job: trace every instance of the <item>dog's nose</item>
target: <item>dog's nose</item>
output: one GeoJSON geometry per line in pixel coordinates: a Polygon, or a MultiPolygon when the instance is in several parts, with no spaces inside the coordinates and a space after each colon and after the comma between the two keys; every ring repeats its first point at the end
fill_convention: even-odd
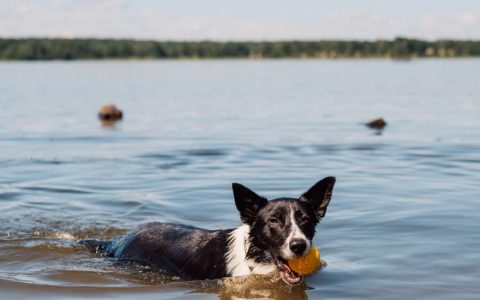
{"type": "Polygon", "coordinates": [[[306,241],[303,239],[293,239],[290,243],[289,247],[294,254],[299,255],[303,254],[307,246],[306,241]]]}

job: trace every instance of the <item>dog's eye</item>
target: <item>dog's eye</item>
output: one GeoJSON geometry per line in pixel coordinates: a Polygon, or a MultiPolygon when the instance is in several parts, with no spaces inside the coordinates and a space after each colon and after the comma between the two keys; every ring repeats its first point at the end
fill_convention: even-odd
{"type": "Polygon", "coordinates": [[[276,218],[273,217],[268,219],[268,223],[273,224],[278,224],[279,222],[280,221],[276,218]]]}
{"type": "Polygon", "coordinates": [[[309,222],[310,219],[306,216],[302,216],[301,218],[300,216],[299,223],[305,223],[309,222]]]}

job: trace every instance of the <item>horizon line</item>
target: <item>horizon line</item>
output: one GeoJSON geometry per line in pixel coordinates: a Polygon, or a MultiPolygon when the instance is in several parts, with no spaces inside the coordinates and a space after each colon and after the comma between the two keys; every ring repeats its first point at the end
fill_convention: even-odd
{"type": "Polygon", "coordinates": [[[431,42],[448,41],[457,41],[466,42],[470,41],[475,42],[479,42],[480,38],[442,38],[432,39],[399,35],[392,38],[374,38],[370,39],[354,38],[350,39],[338,38],[298,39],[294,38],[290,39],[289,38],[283,39],[197,39],[155,39],[127,37],[109,37],[87,36],[77,36],[73,37],[59,36],[26,36],[18,37],[0,36],[0,40],[100,40],[123,41],[150,42],[158,42],[199,43],[203,42],[222,43],[249,43],[247,42],[256,43],[283,42],[316,42],[321,41],[356,42],[367,42],[390,41],[394,41],[400,39],[431,42]]]}

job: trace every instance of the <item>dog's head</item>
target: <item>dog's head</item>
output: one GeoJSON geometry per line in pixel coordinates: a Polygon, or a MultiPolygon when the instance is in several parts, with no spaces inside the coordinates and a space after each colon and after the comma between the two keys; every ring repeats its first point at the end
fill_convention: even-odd
{"type": "Polygon", "coordinates": [[[252,259],[258,263],[270,263],[275,264],[281,273],[283,280],[291,285],[302,282],[302,277],[291,270],[286,261],[293,258],[306,255],[311,250],[316,224],[325,216],[335,182],[335,177],[327,177],[317,183],[298,198],[277,198],[269,201],[242,185],[236,183],[232,185],[236,206],[240,213],[241,221],[250,226],[250,246],[247,252],[247,258],[252,259]]]}

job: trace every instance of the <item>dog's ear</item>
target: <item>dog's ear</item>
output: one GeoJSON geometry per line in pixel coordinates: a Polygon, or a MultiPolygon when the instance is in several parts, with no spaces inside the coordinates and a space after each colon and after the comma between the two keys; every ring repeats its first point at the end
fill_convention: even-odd
{"type": "Polygon", "coordinates": [[[250,225],[253,224],[255,218],[258,212],[261,208],[267,204],[268,200],[258,195],[246,187],[242,185],[237,183],[233,183],[232,186],[235,202],[237,208],[240,213],[241,220],[245,223],[250,225]]]}
{"type": "Polygon", "coordinates": [[[335,177],[327,177],[318,182],[300,197],[300,201],[304,201],[309,203],[314,210],[317,217],[322,218],[325,216],[328,205],[331,199],[332,193],[333,188],[336,180],[335,177]]]}

